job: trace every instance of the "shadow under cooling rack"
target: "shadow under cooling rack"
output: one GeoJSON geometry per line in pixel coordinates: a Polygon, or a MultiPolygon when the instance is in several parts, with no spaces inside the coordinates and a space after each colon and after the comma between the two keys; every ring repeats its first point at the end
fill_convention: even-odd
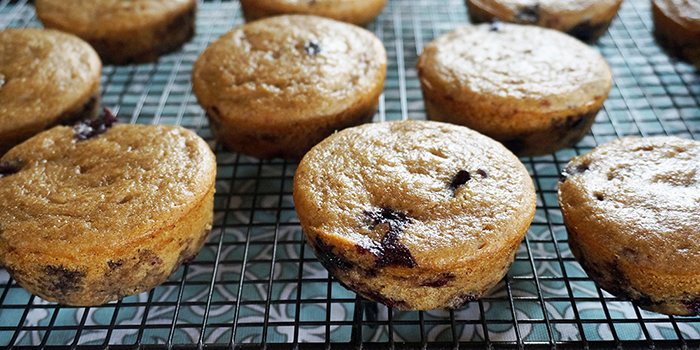
{"type": "MultiPolygon", "coordinates": [[[[590,133],[577,147],[542,157],[522,159],[534,180],[538,196],[537,214],[508,274],[485,298],[454,311],[409,312],[390,309],[357,297],[330,278],[305,244],[291,198],[295,163],[281,160],[265,161],[228,152],[213,140],[207,120],[192,93],[190,83],[191,67],[203,48],[242,22],[238,1],[203,1],[199,6],[196,37],[181,49],[152,64],[104,67],[101,85],[104,106],[114,110],[121,122],[178,124],[191,129],[207,140],[217,156],[218,167],[214,230],[199,258],[183,267],[165,283],[151,291],[98,307],[82,308],[51,304],[27,293],[0,268],[0,349],[76,348],[81,349],[337,349],[453,349],[462,348],[581,349],[700,348],[700,317],[672,317],[646,312],[597,288],[571,256],[557,200],[556,185],[561,168],[574,156],[622,136],[676,135],[696,139],[700,125],[700,77],[693,67],[670,60],[653,39],[649,0],[626,0],[607,34],[593,47],[604,55],[614,72],[614,86],[590,133]]],[[[390,0],[380,17],[367,27],[383,41],[388,53],[387,81],[375,121],[426,118],[415,67],[419,53],[432,38],[469,23],[463,0],[390,0]]],[[[0,0],[0,28],[41,27],[30,2],[0,0]]]]}

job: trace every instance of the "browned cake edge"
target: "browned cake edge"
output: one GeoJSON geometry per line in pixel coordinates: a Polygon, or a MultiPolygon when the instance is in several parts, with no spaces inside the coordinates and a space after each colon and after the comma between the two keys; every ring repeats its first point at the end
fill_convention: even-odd
{"type": "Polygon", "coordinates": [[[137,243],[138,247],[132,247],[121,252],[110,252],[112,258],[97,266],[82,266],[71,264],[46,265],[28,261],[6,261],[5,267],[13,279],[30,292],[46,300],[74,306],[95,306],[149,290],[165,282],[184,263],[194,259],[203,246],[212,228],[214,185],[207,192],[191,209],[180,217],[162,221],[161,226],[150,231],[149,238],[137,243]]]}
{"type": "Polygon", "coordinates": [[[632,301],[636,305],[643,309],[669,315],[691,316],[700,315],[700,275],[674,275],[639,266],[629,259],[626,255],[633,256],[637,254],[632,248],[623,248],[624,254],[617,254],[588,237],[585,233],[576,231],[572,225],[568,224],[564,214],[568,235],[568,243],[572,253],[581,266],[591,279],[601,288],[619,298],[632,301]]]}

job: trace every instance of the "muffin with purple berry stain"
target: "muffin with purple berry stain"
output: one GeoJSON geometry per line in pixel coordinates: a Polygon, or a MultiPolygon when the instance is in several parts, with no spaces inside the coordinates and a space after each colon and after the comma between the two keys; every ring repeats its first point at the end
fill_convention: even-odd
{"type": "Polygon", "coordinates": [[[199,136],[179,126],[119,124],[107,110],[104,118],[76,123],[74,127],[58,126],[37,135],[11,149],[0,160],[0,237],[0,262],[17,283],[45,300],[80,306],[98,305],[149,290],[164,282],[183,263],[196,257],[208,236],[212,224],[214,184],[216,168],[215,158],[208,146],[199,136]]]}
{"type": "Polygon", "coordinates": [[[102,64],[98,55],[90,45],[76,36],[55,30],[32,28],[17,29],[11,28],[0,31],[0,156],[16,145],[40,132],[57,125],[70,125],[78,120],[96,118],[99,113],[100,94],[99,89],[102,64]]]}
{"type": "Polygon", "coordinates": [[[293,198],[300,222],[307,241],[323,266],[344,285],[364,297],[397,309],[418,310],[457,308],[484,295],[505,275],[534,216],[536,199],[533,183],[523,164],[501,144],[466,127],[431,121],[403,121],[367,124],[338,132],[318,144],[302,159],[294,178],[293,198]]]}
{"type": "Polygon", "coordinates": [[[700,230],[697,225],[700,220],[700,142],[676,137],[656,137],[646,138],[628,137],[604,144],[585,154],[572,159],[564,169],[558,185],[559,200],[571,250],[574,256],[595,283],[613,295],[630,301],[644,309],[670,315],[700,315],[700,230]]]}
{"type": "Polygon", "coordinates": [[[584,42],[592,43],[605,34],[617,14],[623,0],[466,0],[469,15],[472,23],[490,22],[497,20],[512,23],[532,25],[554,29],[568,34],[584,42]]]}

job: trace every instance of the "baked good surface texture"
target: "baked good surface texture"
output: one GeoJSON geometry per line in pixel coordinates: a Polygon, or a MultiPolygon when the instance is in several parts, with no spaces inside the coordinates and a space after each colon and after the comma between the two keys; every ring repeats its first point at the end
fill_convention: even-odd
{"type": "Polygon", "coordinates": [[[612,86],[612,73],[606,61],[600,54],[583,43],[565,34],[547,28],[503,23],[496,23],[462,27],[434,39],[425,47],[418,60],[417,70],[429,119],[464,125],[502,142],[518,156],[529,156],[547,154],[574,145],[584,137],[592,125],[612,86]]]}
{"type": "Polygon", "coordinates": [[[314,147],[302,160],[294,177],[293,198],[300,222],[308,243],[324,267],[343,284],[364,297],[397,309],[414,310],[457,308],[486,294],[506,273],[534,215],[536,199],[532,180],[522,163],[500,144],[465,127],[438,122],[410,121],[365,124],[338,132],[314,147]]]}
{"type": "Polygon", "coordinates": [[[45,27],[57,29],[77,35],[91,44],[106,64],[120,64],[139,63],[155,61],[159,56],[177,49],[192,38],[195,32],[196,0],[35,0],[36,15],[45,27]]]}
{"type": "Polygon", "coordinates": [[[100,97],[99,89],[102,64],[98,55],[87,43],[75,36],[57,31],[28,28],[26,29],[7,29],[0,31],[0,156],[17,144],[46,129],[61,123],[73,123],[73,121],[97,117],[100,97]]]}
{"type": "Polygon", "coordinates": [[[205,242],[212,225],[214,184],[216,169],[215,157],[206,143],[194,133],[177,126],[116,124],[110,128],[99,121],[77,124],[75,128],[59,126],[39,134],[14,148],[0,159],[0,236],[0,263],[21,286],[47,300],[70,305],[98,305],[148,290],[164,282],[184,262],[194,258],[205,242]]]}
{"type": "Polygon", "coordinates": [[[528,24],[554,29],[568,34],[588,43],[594,42],[605,33],[618,12],[623,0],[466,0],[470,20],[474,23],[490,22],[497,20],[511,23],[528,24]]]}
{"type": "Polygon", "coordinates": [[[697,67],[700,67],[700,2],[696,1],[682,0],[652,0],[652,18],[654,22],[654,33],[660,46],[664,47],[675,57],[693,64],[697,67]]]}
{"type": "Polygon", "coordinates": [[[386,52],[378,38],[365,29],[349,24],[314,16],[291,15],[268,18],[243,25],[224,35],[208,47],[196,61],[193,70],[193,90],[200,104],[206,111],[216,138],[232,150],[262,158],[281,157],[299,159],[314,145],[338,129],[371,121],[376,111],[386,75],[386,52]]]}
{"type": "Polygon", "coordinates": [[[656,137],[644,138],[628,137],[604,144],[583,155],[573,158],[563,171],[558,187],[560,203],[571,251],[591,278],[602,288],[619,297],[631,300],[642,308],[660,313],[679,315],[700,315],[700,229],[698,225],[700,218],[700,142],[673,137],[656,137]]]}
{"type": "Polygon", "coordinates": [[[333,19],[358,25],[364,25],[372,21],[379,15],[386,4],[388,0],[315,0],[311,1],[307,0],[242,0],[240,1],[244,16],[247,21],[255,20],[266,17],[287,14],[299,14],[314,15],[333,19]]]}

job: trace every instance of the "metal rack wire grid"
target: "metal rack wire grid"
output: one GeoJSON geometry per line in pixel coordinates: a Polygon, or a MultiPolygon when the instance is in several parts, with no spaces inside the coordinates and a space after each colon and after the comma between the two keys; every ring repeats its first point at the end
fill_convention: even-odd
{"type": "MultiPolygon", "coordinates": [[[[574,156],[622,136],[676,135],[696,139],[700,125],[700,78],[694,67],[671,60],[653,39],[649,0],[626,0],[607,34],[593,47],[606,57],[614,73],[614,86],[590,133],[574,148],[543,157],[521,159],[534,179],[538,196],[537,214],[508,274],[485,298],[454,311],[409,312],[394,310],[359,298],[332,279],[306,246],[291,198],[295,163],[281,160],[264,161],[227,151],[212,138],[207,120],[191,91],[191,69],[201,50],[220,36],[243,22],[237,1],[203,1],[198,8],[196,37],[181,49],[152,64],[104,67],[101,88],[104,106],[114,110],[121,122],[179,124],[196,132],[208,141],[218,159],[214,230],[197,260],[183,266],[165,283],[151,291],[98,307],[69,307],[46,302],[22,289],[0,268],[0,345],[3,349],[88,348],[170,349],[175,348],[312,349],[541,348],[545,349],[590,348],[700,348],[700,319],[693,317],[672,317],[646,312],[597,288],[571,256],[557,200],[556,187],[559,171],[574,156]]],[[[463,0],[390,0],[379,18],[368,26],[385,44],[389,59],[387,82],[375,120],[426,119],[415,64],[421,50],[432,38],[469,23],[463,0]]],[[[24,0],[0,0],[0,28],[40,27],[31,4],[24,0]]]]}

